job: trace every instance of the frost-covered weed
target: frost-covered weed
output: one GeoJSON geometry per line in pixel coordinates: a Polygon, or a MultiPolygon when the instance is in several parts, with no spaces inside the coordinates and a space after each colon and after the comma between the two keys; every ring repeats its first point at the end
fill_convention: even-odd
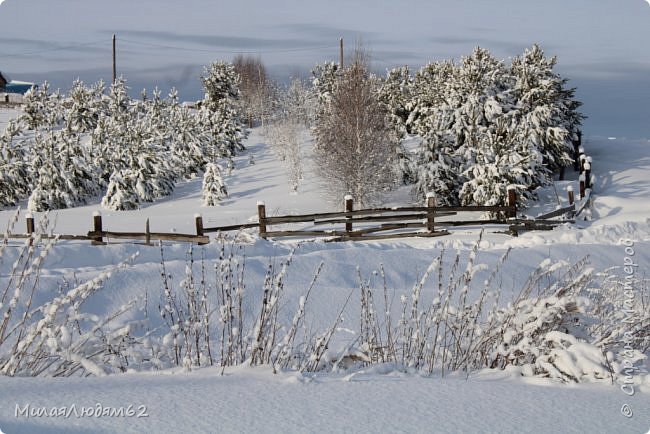
{"type": "Polygon", "coordinates": [[[108,271],[100,273],[90,280],[63,288],[58,295],[40,304],[34,302],[40,289],[40,272],[44,261],[57,242],[56,238],[44,239],[43,234],[47,232],[48,220],[46,215],[39,223],[37,230],[21,247],[3,285],[0,307],[0,373],[8,376],[25,375],[29,376],[48,375],[54,376],[85,375],[103,375],[113,372],[124,372],[137,358],[131,359],[135,347],[131,332],[132,324],[116,321],[119,317],[136,306],[134,300],[103,317],[84,313],[83,307],[88,298],[100,290],[105,282],[117,270],[126,266],[135,259],[135,255],[108,271]]]}
{"type": "MultiPolygon", "coordinates": [[[[368,279],[358,268],[359,287],[352,290],[327,329],[310,330],[314,313],[309,307],[310,297],[325,264],[319,264],[310,283],[295,303],[285,301],[290,267],[295,258],[293,252],[284,259],[270,262],[260,283],[250,282],[243,245],[220,235],[215,243],[188,249],[185,269],[180,279],[173,279],[161,244],[161,282],[158,309],[162,320],[157,327],[148,316],[124,323],[118,317],[138,307],[136,299],[101,318],[84,312],[83,306],[115,271],[129,264],[134,257],[86,282],[66,282],[51,299],[38,304],[39,274],[48,252],[56,246],[56,240],[42,240],[43,226],[18,251],[0,294],[0,373],[7,375],[102,375],[130,370],[144,370],[180,367],[191,369],[208,366],[271,365],[276,370],[333,372],[377,364],[387,364],[428,375],[446,375],[451,372],[467,373],[484,369],[505,370],[523,376],[545,377],[564,382],[611,381],[627,372],[625,363],[635,363],[635,373],[643,373],[650,342],[648,304],[650,297],[646,279],[633,282],[638,292],[634,305],[624,304],[625,286],[612,269],[596,274],[586,257],[572,265],[565,262],[542,261],[511,300],[503,300],[500,283],[511,253],[507,250],[489,273],[480,261],[480,237],[465,259],[461,251],[440,251],[407,292],[389,288],[383,266],[368,279]],[[205,249],[217,249],[215,260],[207,260],[205,249]],[[359,298],[357,313],[350,308],[355,297],[359,298]]],[[[0,260],[6,246],[0,247],[0,260]]]]}

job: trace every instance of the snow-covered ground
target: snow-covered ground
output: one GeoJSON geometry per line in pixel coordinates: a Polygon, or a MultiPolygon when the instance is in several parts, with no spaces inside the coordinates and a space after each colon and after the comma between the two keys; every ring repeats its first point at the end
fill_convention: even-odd
{"type": "MultiPolygon", "coordinates": [[[[503,372],[465,376],[425,377],[381,365],[363,371],[312,375],[292,373],[273,374],[269,368],[229,368],[221,376],[221,370],[210,368],[187,372],[176,370],[146,373],[133,373],[97,378],[0,378],[0,429],[4,432],[493,432],[600,432],[645,433],[650,427],[650,383],[640,385],[633,396],[626,395],[617,385],[603,384],[567,385],[538,380],[524,380],[503,372]],[[54,409],[71,412],[69,417],[26,417],[25,409],[54,409]],[[97,405],[109,411],[132,406],[133,417],[94,417],[97,405]],[[620,409],[628,404],[633,417],[623,417],[620,409]],[[87,407],[93,407],[93,417],[88,416],[87,407]]],[[[516,238],[488,231],[483,239],[477,261],[493,267],[509,246],[514,249],[501,273],[503,298],[509,298],[519,290],[532,270],[546,258],[576,262],[588,254],[591,268],[600,271],[622,266],[626,253],[620,239],[632,241],[639,276],[647,276],[650,265],[650,140],[631,141],[592,137],[585,140],[584,146],[593,159],[593,172],[596,176],[593,206],[586,219],[548,232],[527,232],[516,238]]],[[[442,249],[466,258],[479,237],[476,229],[463,228],[446,237],[358,243],[263,241],[251,234],[245,248],[250,281],[261,283],[269,260],[277,262],[297,246],[286,284],[286,305],[297,305],[321,260],[325,265],[307,307],[312,325],[317,331],[331,324],[351,290],[359,287],[357,268],[365,280],[384,264],[388,286],[407,293],[442,249]]],[[[292,194],[282,164],[276,159],[258,128],[246,139],[247,152],[236,159],[237,168],[226,180],[230,197],[218,208],[201,207],[200,178],[180,185],[172,196],[134,211],[102,211],[105,229],[141,231],[149,217],[152,231],[194,232],[194,213],[202,213],[206,227],[242,223],[255,218],[257,201],[265,201],[268,215],[338,210],[341,206],[324,201],[309,161],[309,144],[305,142],[305,177],[297,194],[292,194]]],[[[43,291],[36,296],[44,298],[63,278],[85,280],[121,261],[137,250],[141,253],[132,266],[116,274],[86,308],[97,314],[111,312],[131,299],[147,295],[156,304],[160,297],[160,249],[129,243],[92,247],[86,242],[60,242],[48,256],[42,274],[43,291]]],[[[99,200],[87,206],[50,213],[56,232],[82,234],[90,230],[93,212],[100,209],[99,200]]],[[[182,274],[186,263],[187,245],[168,246],[164,252],[170,272],[182,274]]],[[[407,188],[394,192],[388,200],[393,206],[410,202],[407,188]]],[[[214,243],[202,249],[208,261],[219,256],[214,243]]],[[[15,112],[0,107],[0,128],[15,112]]],[[[4,264],[11,264],[17,250],[10,247],[5,252],[4,264]]],[[[13,209],[0,211],[0,226],[13,216],[13,209]]],[[[554,209],[555,193],[550,189],[546,208],[554,209]]],[[[358,301],[350,303],[350,309],[358,309],[358,301]]],[[[532,208],[533,215],[545,207],[532,208]]],[[[341,329],[355,327],[344,322],[341,329]]],[[[566,192],[558,191],[561,202],[566,192]]],[[[289,320],[294,311],[287,309],[289,320]]]]}

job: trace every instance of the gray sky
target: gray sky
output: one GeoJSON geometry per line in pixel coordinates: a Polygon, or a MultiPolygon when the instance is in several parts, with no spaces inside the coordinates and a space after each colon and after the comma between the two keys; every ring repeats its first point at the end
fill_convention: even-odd
{"type": "Polygon", "coordinates": [[[111,36],[117,33],[118,73],[123,74],[136,95],[143,88],[159,87],[165,93],[174,85],[184,100],[201,98],[199,75],[204,65],[218,59],[230,59],[238,53],[259,54],[271,72],[278,78],[305,73],[317,62],[338,59],[338,38],[343,36],[349,48],[359,39],[371,52],[374,70],[381,71],[394,66],[408,64],[416,68],[432,60],[455,58],[468,54],[477,45],[488,49],[497,57],[506,60],[538,42],[548,55],[558,55],[558,71],[578,89],[578,98],[585,103],[582,111],[590,117],[585,123],[585,135],[650,138],[650,5],[644,0],[418,0],[404,1],[366,0],[331,0],[327,2],[307,0],[240,0],[236,2],[144,0],[6,0],[0,4],[0,69],[15,79],[39,82],[46,80],[65,91],[77,76],[86,82],[111,79],[111,36]]]}

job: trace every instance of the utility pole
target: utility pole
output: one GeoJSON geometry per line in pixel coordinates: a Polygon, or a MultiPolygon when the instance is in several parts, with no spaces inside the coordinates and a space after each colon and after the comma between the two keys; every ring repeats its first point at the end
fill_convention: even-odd
{"type": "Polygon", "coordinates": [[[115,83],[117,78],[116,73],[116,36],[117,35],[113,34],[112,39],[112,63],[113,81],[111,82],[115,83]]]}
{"type": "Polygon", "coordinates": [[[343,69],[343,61],[344,57],[343,50],[343,37],[341,37],[339,43],[340,41],[340,68],[343,69]]]}

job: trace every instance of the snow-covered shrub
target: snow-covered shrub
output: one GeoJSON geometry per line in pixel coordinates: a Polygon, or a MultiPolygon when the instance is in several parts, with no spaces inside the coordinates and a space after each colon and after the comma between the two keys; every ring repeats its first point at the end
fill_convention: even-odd
{"type": "Polygon", "coordinates": [[[563,382],[610,381],[614,375],[611,364],[605,355],[607,349],[600,344],[593,333],[593,326],[598,323],[586,294],[591,277],[591,269],[585,269],[586,259],[567,269],[567,264],[543,261],[525,283],[516,299],[503,307],[500,298],[500,289],[492,287],[509,255],[508,250],[483,284],[483,289],[473,298],[468,297],[476,275],[486,269],[485,265],[476,263],[480,239],[469,255],[466,264],[462,265],[459,254],[446,261],[444,252],[435,258],[418,282],[413,286],[410,296],[402,295],[400,307],[401,315],[397,321],[392,317],[391,301],[394,295],[387,287],[382,266],[383,294],[372,288],[371,280],[365,281],[360,277],[361,325],[358,339],[337,355],[326,357],[315,349],[320,344],[326,346],[331,337],[327,332],[309,344],[311,355],[305,370],[323,370],[347,368],[387,362],[426,373],[467,372],[484,369],[506,369],[519,375],[551,378],[563,382]],[[422,292],[430,292],[427,282],[437,275],[432,301],[424,306],[422,292]]]}

